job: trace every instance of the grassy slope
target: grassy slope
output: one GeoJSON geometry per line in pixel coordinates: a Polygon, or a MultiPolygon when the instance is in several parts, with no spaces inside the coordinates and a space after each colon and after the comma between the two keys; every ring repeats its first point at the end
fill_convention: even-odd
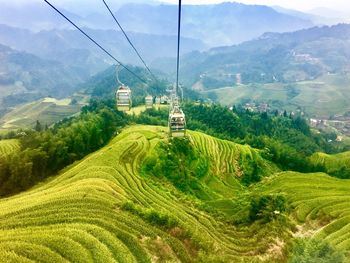
{"type": "Polygon", "coordinates": [[[337,154],[333,155],[329,155],[324,153],[316,153],[311,156],[311,161],[315,164],[323,165],[326,167],[326,171],[327,173],[331,173],[339,170],[340,167],[345,167],[350,168],[350,152],[345,152],[337,154]]]}
{"type": "Polygon", "coordinates": [[[350,110],[348,86],[350,76],[336,75],[326,75],[328,76],[323,76],[313,81],[307,81],[294,83],[295,89],[300,93],[294,97],[288,97],[288,90],[285,85],[280,83],[260,85],[244,85],[213,90],[217,94],[220,102],[226,105],[238,104],[242,99],[247,98],[258,101],[264,102],[271,100],[277,100],[283,102],[284,108],[288,110],[295,110],[297,106],[302,107],[310,115],[315,115],[321,117],[328,117],[332,114],[342,114],[350,110]]]}
{"type": "Polygon", "coordinates": [[[0,119],[0,129],[7,130],[11,130],[21,128],[33,128],[37,119],[44,125],[50,125],[65,118],[75,114],[79,112],[83,104],[86,103],[86,98],[82,97],[77,97],[78,101],[82,104],[70,105],[71,100],[69,99],[58,100],[51,98],[47,98],[43,99],[17,107],[5,115],[0,119]]]}
{"type": "Polygon", "coordinates": [[[255,191],[262,193],[278,193],[286,195],[293,208],[292,214],[299,224],[294,234],[296,237],[317,236],[328,241],[337,248],[349,252],[350,250],[350,208],[349,204],[350,200],[350,180],[339,179],[330,177],[328,175],[320,173],[316,174],[304,174],[289,172],[285,172],[266,179],[261,183],[255,187],[255,191]]]}
{"type": "MultiPolygon", "coordinates": [[[[57,262],[69,261],[76,262],[131,262],[138,261],[143,262],[172,260],[186,262],[191,261],[195,258],[206,262],[218,259],[228,262],[257,262],[263,258],[272,263],[272,257],[277,256],[276,247],[285,244],[279,240],[287,237],[283,230],[268,226],[262,227],[258,225],[236,228],[218,217],[199,209],[195,201],[185,196],[167,183],[140,176],[139,169],[143,159],[150,154],[159,141],[167,138],[166,128],[147,126],[134,126],[125,130],[108,145],[77,164],[67,169],[51,181],[44,183],[29,191],[12,197],[0,200],[0,262],[28,262],[32,261],[57,262]],[[126,201],[132,202],[143,211],[166,214],[177,222],[177,226],[170,229],[164,228],[122,208],[126,201]]],[[[295,217],[301,222],[326,214],[337,219],[316,234],[326,237],[336,245],[350,250],[346,229],[350,219],[347,215],[348,208],[350,181],[341,181],[322,174],[308,175],[288,173],[268,178],[252,191],[262,192],[283,192],[295,207],[295,217]]],[[[234,210],[236,203],[235,196],[246,193],[249,189],[240,187],[235,176],[245,172],[240,165],[241,159],[252,156],[266,165],[266,170],[272,173],[276,171],[275,167],[262,159],[256,151],[247,146],[240,146],[195,132],[189,132],[194,144],[210,161],[210,174],[203,179],[209,190],[218,195],[217,205],[222,204],[222,209],[234,210]]],[[[328,217],[323,225],[330,221],[328,217]]]]}
{"type": "Polygon", "coordinates": [[[18,140],[14,139],[10,139],[12,140],[0,140],[0,157],[5,157],[14,152],[19,150],[20,146],[18,140]]]}
{"type": "MultiPolygon", "coordinates": [[[[233,260],[239,257],[251,263],[254,255],[266,250],[269,243],[256,243],[256,239],[263,239],[265,232],[257,231],[255,239],[249,239],[252,234],[250,230],[238,230],[231,226],[196,208],[195,204],[169,185],[163,186],[153,181],[140,177],[138,172],[140,164],[145,155],[154,147],[159,140],[166,138],[167,132],[165,128],[136,126],[126,130],[103,149],[91,155],[53,180],[28,192],[0,201],[0,259],[4,261],[29,259],[34,260],[52,258],[58,261],[65,259],[76,262],[85,262],[94,261],[107,262],[113,259],[124,262],[142,261],[147,262],[153,259],[175,259],[186,262],[196,255],[199,257],[203,254],[209,253],[208,257],[217,257],[228,260],[233,260]],[[132,214],[121,209],[121,205],[128,199],[143,208],[167,213],[179,223],[176,229],[166,230],[151,224],[132,214]]],[[[210,138],[195,133],[193,137],[200,144],[198,140],[210,138]]],[[[222,159],[218,165],[225,166],[227,160],[222,159]]],[[[225,144],[211,139],[212,144],[218,143],[225,144]]]]}
{"type": "MultiPolygon", "coordinates": [[[[129,110],[131,111],[126,111],[127,114],[133,115],[133,114],[137,116],[139,115],[147,109],[148,108],[144,105],[139,105],[141,106],[133,107],[129,110]]],[[[158,105],[154,104],[153,107],[153,108],[157,109],[164,108],[168,108],[168,105],[158,105]]]]}

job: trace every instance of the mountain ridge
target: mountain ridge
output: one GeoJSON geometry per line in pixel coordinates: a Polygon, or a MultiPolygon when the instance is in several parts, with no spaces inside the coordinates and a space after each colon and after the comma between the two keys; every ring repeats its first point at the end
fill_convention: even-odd
{"type": "Polygon", "coordinates": [[[265,33],[258,38],[238,45],[214,48],[204,52],[193,52],[183,56],[181,72],[186,84],[190,85],[201,79],[200,76],[205,74],[210,78],[224,79],[226,75],[231,74],[231,79],[226,76],[226,80],[232,85],[235,81],[232,76],[238,73],[242,73],[242,83],[255,83],[291,82],[315,79],[323,74],[332,73],[341,73],[349,71],[350,64],[348,63],[349,55],[345,47],[349,41],[350,37],[350,24],[339,24],[334,26],[314,27],[293,32],[281,33],[265,33]]]}
{"type": "MultiPolygon", "coordinates": [[[[103,70],[113,63],[110,58],[76,30],[45,30],[35,33],[25,29],[16,28],[5,25],[0,25],[0,43],[10,46],[18,50],[23,50],[41,57],[56,60],[62,63],[80,68],[90,75],[95,74],[103,70]]],[[[175,58],[176,52],[176,36],[164,36],[136,33],[130,33],[129,36],[146,61],[150,62],[157,58],[170,56],[175,58]]],[[[112,30],[95,30],[85,28],[85,31],[94,38],[104,47],[120,60],[126,64],[131,63],[138,65],[141,63],[136,55],[129,45],[120,31],[112,30]]],[[[203,50],[207,47],[199,40],[187,38],[182,38],[182,54],[191,51],[195,46],[197,50],[203,50]]]]}
{"type": "MultiPolygon", "coordinates": [[[[272,8],[260,5],[247,5],[236,3],[223,3],[214,5],[184,5],[183,10],[183,35],[185,36],[203,40],[211,46],[216,46],[219,44],[214,39],[220,39],[220,44],[229,44],[238,43],[255,37],[267,31],[293,31],[297,29],[309,27],[313,25],[310,21],[305,20],[277,12],[272,8]],[[249,26],[245,23],[249,20],[249,26]],[[239,29],[245,27],[244,31],[239,29]]],[[[141,32],[152,32],[156,31],[159,35],[167,32],[176,32],[176,24],[171,22],[176,18],[176,6],[170,5],[161,5],[157,6],[142,4],[128,4],[121,7],[116,13],[123,25],[130,30],[141,32]],[[144,12],[146,8],[147,12],[144,12]]]]}
{"type": "Polygon", "coordinates": [[[83,73],[79,72],[76,68],[64,65],[54,60],[44,59],[26,52],[21,52],[0,44],[0,82],[1,96],[0,94],[1,104],[0,111],[5,111],[10,107],[43,97],[50,96],[63,97],[73,93],[79,89],[79,84],[83,83],[87,76],[83,73]]]}

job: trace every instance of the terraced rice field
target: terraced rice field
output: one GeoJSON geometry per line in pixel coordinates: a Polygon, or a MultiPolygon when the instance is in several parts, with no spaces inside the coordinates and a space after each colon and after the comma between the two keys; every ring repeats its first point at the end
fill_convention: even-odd
{"type": "Polygon", "coordinates": [[[342,167],[346,168],[350,168],[350,152],[346,152],[337,154],[333,155],[329,155],[324,153],[316,153],[311,156],[311,161],[316,165],[321,165],[325,166],[327,173],[331,173],[338,170],[342,167]]]}
{"type": "Polygon", "coordinates": [[[65,118],[73,115],[79,112],[82,106],[81,104],[71,105],[69,104],[71,100],[70,99],[58,100],[51,98],[47,98],[19,106],[14,109],[3,116],[0,120],[0,129],[7,130],[13,130],[23,128],[33,128],[38,119],[42,125],[50,125],[65,118]]]}
{"type": "Polygon", "coordinates": [[[190,137],[192,140],[194,145],[200,153],[203,156],[210,162],[210,171],[203,180],[210,189],[216,193],[216,199],[234,198],[239,194],[246,190],[239,182],[239,178],[244,175],[246,166],[250,162],[260,165],[265,172],[265,175],[271,175],[280,170],[272,163],[265,160],[261,157],[258,150],[254,149],[247,145],[240,145],[230,142],[222,140],[197,132],[190,132],[190,137]]]}
{"type": "MultiPolygon", "coordinates": [[[[172,260],[186,262],[203,259],[219,258],[231,262],[239,259],[248,262],[253,262],[258,259],[257,255],[266,249],[266,243],[258,244],[256,240],[263,240],[265,233],[259,232],[251,239],[252,232],[245,230],[239,230],[218,220],[206,213],[197,209],[194,204],[170,186],[164,186],[139,176],[139,167],[144,157],[159,141],[167,137],[167,129],[156,127],[135,126],[126,130],[103,149],[91,155],[53,180],[34,189],[10,198],[0,200],[0,262],[29,262],[33,261],[70,262],[144,262],[172,260]],[[149,222],[134,214],[122,209],[124,201],[130,201],[148,211],[167,214],[178,223],[173,229],[165,229],[149,222]]],[[[197,132],[193,137],[197,144],[202,144],[198,140],[206,140],[211,137],[201,138],[197,132]]],[[[235,169],[229,165],[226,169],[235,169]]],[[[226,166],[225,162],[217,165],[226,166]]],[[[212,144],[219,143],[212,140],[212,144]]]]}
{"type": "MultiPolygon", "coordinates": [[[[350,110],[350,95],[348,91],[348,84],[350,80],[349,76],[342,74],[335,75],[324,75],[314,80],[284,84],[279,83],[267,84],[241,85],[232,87],[225,87],[203,92],[205,93],[214,92],[217,96],[220,103],[229,106],[242,103],[246,98],[260,103],[265,102],[273,103],[273,101],[279,101],[287,111],[294,111],[299,107],[303,108],[308,115],[327,118],[331,115],[343,114],[350,110]],[[296,92],[295,97],[290,97],[290,88],[291,84],[296,92]]],[[[274,107],[281,108],[279,104],[274,107]]]]}
{"type": "Polygon", "coordinates": [[[349,258],[350,254],[350,205],[350,180],[347,180],[334,178],[322,173],[312,174],[303,174],[291,172],[285,172],[266,179],[255,188],[259,192],[284,194],[290,202],[293,209],[292,216],[299,224],[294,235],[298,237],[318,237],[326,240],[337,248],[346,251],[349,258]]]}
{"type": "Polygon", "coordinates": [[[14,152],[18,151],[20,147],[18,140],[14,139],[10,139],[12,140],[0,140],[0,157],[5,157],[9,155],[14,152]]]}
{"type": "MultiPolygon", "coordinates": [[[[126,129],[107,146],[69,168],[53,179],[39,185],[31,190],[12,197],[0,200],[0,262],[173,262],[262,262],[280,262],[283,258],[283,244],[280,240],[286,236],[282,229],[273,230],[256,225],[239,228],[199,208],[196,202],[178,191],[168,183],[141,176],[139,172],[142,162],[160,141],[167,140],[167,128],[148,126],[134,126],[126,129]],[[154,220],[163,215],[175,223],[169,227],[154,220]],[[125,209],[126,204],[132,204],[135,210],[125,209]],[[279,244],[282,251],[270,250],[279,244]],[[153,216],[145,218],[145,214],[153,216]]],[[[267,179],[253,190],[266,193],[284,192],[295,208],[293,215],[301,223],[328,214],[333,218],[324,222],[322,229],[315,234],[323,236],[339,247],[350,249],[347,227],[350,221],[349,210],[346,205],[350,198],[350,181],[341,181],[322,174],[308,175],[289,173],[283,173],[267,179]]],[[[204,179],[211,190],[225,186],[222,190],[217,190],[218,202],[232,199],[236,193],[248,191],[238,184],[237,177],[244,173],[244,169],[241,165],[243,158],[253,158],[265,165],[267,173],[276,173],[276,167],[259,157],[259,152],[247,146],[240,146],[195,132],[188,132],[194,145],[209,159],[211,176],[204,179]]]]}

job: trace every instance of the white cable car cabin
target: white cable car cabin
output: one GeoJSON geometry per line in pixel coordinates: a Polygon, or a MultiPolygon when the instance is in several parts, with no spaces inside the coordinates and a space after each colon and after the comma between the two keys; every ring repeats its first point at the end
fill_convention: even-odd
{"type": "Polygon", "coordinates": [[[146,108],[152,108],[153,106],[153,97],[150,95],[149,95],[145,97],[145,102],[146,108]]]}
{"type": "Polygon", "coordinates": [[[116,92],[116,96],[117,110],[122,111],[127,111],[131,109],[132,102],[131,97],[131,91],[129,87],[124,85],[121,85],[116,92]]]}
{"type": "Polygon", "coordinates": [[[174,106],[173,110],[170,112],[169,117],[169,126],[170,136],[173,137],[185,137],[186,133],[186,124],[185,115],[179,106],[174,106]]]}

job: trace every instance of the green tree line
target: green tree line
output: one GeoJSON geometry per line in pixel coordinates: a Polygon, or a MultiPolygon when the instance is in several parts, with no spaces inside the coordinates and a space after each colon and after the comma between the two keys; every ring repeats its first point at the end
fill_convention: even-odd
{"type": "MultiPolygon", "coordinates": [[[[187,128],[193,130],[198,130],[219,138],[233,141],[242,144],[248,144],[257,149],[261,149],[263,156],[277,164],[284,170],[290,170],[302,172],[325,171],[324,167],[316,166],[307,158],[316,152],[336,153],[344,150],[327,142],[327,134],[320,133],[318,134],[311,131],[305,119],[301,117],[293,117],[285,113],[279,114],[278,112],[262,113],[250,112],[244,109],[235,107],[231,110],[218,104],[209,105],[189,102],[184,104],[183,108],[186,115],[187,128]]],[[[163,125],[167,123],[167,110],[159,110],[149,109],[136,118],[136,122],[157,125],[163,125]]]]}
{"type": "Polygon", "coordinates": [[[57,124],[52,128],[41,132],[35,131],[27,131],[19,138],[21,147],[20,151],[0,160],[0,195],[4,196],[16,193],[27,189],[36,183],[50,176],[55,174],[64,167],[82,158],[88,154],[95,151],[105,145],[117,132],[121,128],[125,126],[128,120],[125,114],[114,110],[114,101],[103,102],[92,101],[89,106],[83,108],[81,114],[77,117],[71,119],[67,119],[57,124]]]}

